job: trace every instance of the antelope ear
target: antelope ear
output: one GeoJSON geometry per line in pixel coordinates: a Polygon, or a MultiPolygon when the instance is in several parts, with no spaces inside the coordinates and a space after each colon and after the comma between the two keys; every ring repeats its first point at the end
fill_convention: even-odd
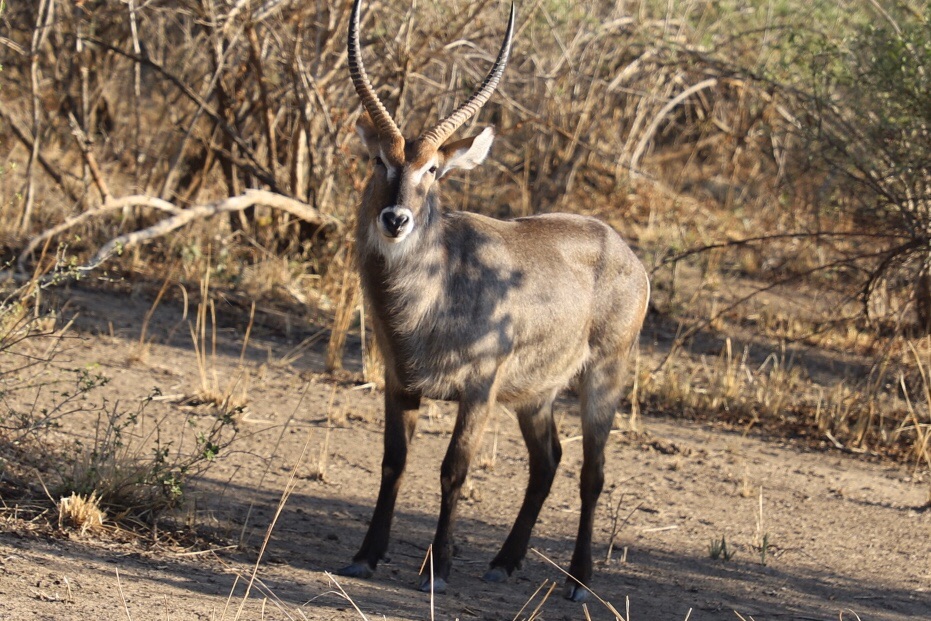
{"type": "Polygon", "coordinates": [[[436,178],[444,177],[450,170],[457,168],[469,170],[481,164],[487,156],[494,139],[494,131],[492,127],[488,127],[476,136],[459,140],[445,145],[440,149],[442,162],[436,178]]]}
{"type": "Polygon", "coordinates": [[[363,142],[371,158],[377,157],[380,153],[380,142],[377,130],[370,116],[367,111],[363,111],[359,117],[356,124],[356,130],[363,142]]]}

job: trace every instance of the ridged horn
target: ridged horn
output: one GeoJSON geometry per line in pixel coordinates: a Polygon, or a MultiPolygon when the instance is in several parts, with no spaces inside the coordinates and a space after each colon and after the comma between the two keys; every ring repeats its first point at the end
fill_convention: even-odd
{"type": "Polygon", "coordinates": [[[355,0],[351,11],[348,38],[347,58],[351,79],[365,109],[370,116],[378,132],[380,138],[389,140],[393,146],[398,145],[403,150],[403,137],[398,127],[376,94],[365,71],[361,55],[361,50],[359,36],[361,0],[355,0]]]}
{"type": "Polygon", "coordinates": [[[509,57],[514,29],[516,13],[515,6],[512,1],[509,20],[503,43],[493,66],[477,91],[465,102],[449,116],[421,136],[421,141],[439,147],[487,102],[495,90],[503,73],[509,57]]]}

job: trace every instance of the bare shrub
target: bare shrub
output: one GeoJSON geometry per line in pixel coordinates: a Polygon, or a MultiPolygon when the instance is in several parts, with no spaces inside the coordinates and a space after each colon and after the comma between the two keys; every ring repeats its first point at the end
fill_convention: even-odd
{"type": "Polygon", "coordinates": [[[58,502],[62,522],[72,522],[84,533],[96,523],[91,506],[106,509],[125,518],[150,521],[183,502],[185,488],[192,477],[200,475],[233,440],[236,433],[235,408],[188,419],[181,425],[165,416],[151,416],[147,409],[159,396],[157,390],[130,406],[108,400],[106,387],[110,380],[94,367],[73,367],[66,354],[70,341],[79,338],[69,333],[69,325],[57,326],[55,312],[43,310],[37,276],[24,285],[12,288],[0,304],[0,488],[7,499],[43,502],[48,498],[80,496],[82,501],[58,502]],[[74,433],[75,422],[84,421],[87,433],[74,433]]]}

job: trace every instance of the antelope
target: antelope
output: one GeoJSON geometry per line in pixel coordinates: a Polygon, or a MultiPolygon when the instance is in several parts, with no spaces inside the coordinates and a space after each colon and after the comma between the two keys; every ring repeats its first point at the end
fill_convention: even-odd
{"type": "Polygon", "coordinates": [[[560,390],[576,379],[580,396],[583,451],[580,491],[581,515],[564,595],[577,602],[585,598],[592,573],[591,542],[596,505],[604,483],[604,448],[625,388],[624,369],[646,314],[650,288],[647,273],[631,249],[611,227],[593,218],[567,214],[540,215],[504,221],[469,212],[446,212],[441,209],[437,182],[456,169],[472,170],[487,157],[494,137],[492,128],[450,143],[449,138],[486,103],[496,88],[509,57],[515,24],[513,3],[503,43],[493,65],[480,87],[448,117],[413,141],[405,139],[374,90],[364,68],[359,37],[361,0],[354,0],[348,35],[348,63],[351,79],[364,108],[356,127],[372,163],[356,219],[356,260],[376,339],[384,358],[384,448],[380,488],[371,521],[359,551],[339,575],[369,578],[386,554],[395,505],[422,398],[458,401],[458,415],[440,472],[441,507],[433,544],[434,578],[422,577],[419,590],[443,592],[450,578],[453,534],[460,492],[490,413],[498,402],[514,409],[529,453],[529,478],[523,502],[510,533],[482,579],[503,583],[521,563],[541,507],[550,490],[562,453],[553,414],[553,403],[560,390]]]}

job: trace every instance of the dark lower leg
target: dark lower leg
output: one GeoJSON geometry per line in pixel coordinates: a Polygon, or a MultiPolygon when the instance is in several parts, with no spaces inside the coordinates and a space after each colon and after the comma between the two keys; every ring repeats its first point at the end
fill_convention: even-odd
{"type": "MultiPolygon", "coordinates": [[[[414,433],[420,400],[419,396],[386,391],[385,402],[385,412],[384,453],[382,463],[382,477],[377,501],[367,533],[358,553],[353,557],[354,565],[364,564],[371,572],[387,552],[395,504],[405,467],[408,447],[414,433]]],[[[347,570],[354,575],[363,575],[365,567],[356,567],[357,571],[351,572],[351,565],[347,570]]]]}
{"type": "Polygon", "coordinates": [[[591,550],[593,526],[597,504],[604,485],[604,453],[617,407],[622,394],[623,359],[607,359],[591,367],[583,378],[582,407],[583,461],[580,484],[581,512],[576,542],[569,570],[572,577],[567,580],[566,597],[580,602],[586,595],[586,590],[581,585],[589,585],[592,575],[592,555],[591,550]]]}
{"type": "MultiPolygon", "coordinates": [[[[604,460],[602,447],[601,452],[596,455],[585,454],[582,471],[580,491],[581,499],[581,513],[575,547],[570,566],[569,573],[579,582],[585,585],[589,584],[592,574],[592,561],[591,548],[594,519],[598,500],[603,487],[604,478],[603,473],[604,460]]],[[[577,584],[575,580],[569,579],[567,585],[577,584]]]]}
{"type": "Polygon", "coordinates": [[[528,451],[530,472],[527,487],[522,505],[512,528],[502,547],[491,563],[491,570],[485,576],[487,580],[496,581],[506,578],[499,569],[509,575],[519,566],[526,553],[531,533],[543,504],[549,493],[561,456],[561,449],[552,415],[551,402],[547,402],[542,408],[518,412],[518,418],[528,451]]]}
{"type": "MultiPolygon", "coordinates": [[[[454,529],[460,492],[467,475],[471,459],[480,442],[485,423],[493,400],[487,395],[477,399],[465,399],[461,401],[455,428],[451,438],[449,447],[441,468],[441,507],[433,547],[435,577],[444,581],[448,579],[451,568],[454,529]]],[[[427,586],[430,577],[425,577],[423,587],[427,586]]]]}

